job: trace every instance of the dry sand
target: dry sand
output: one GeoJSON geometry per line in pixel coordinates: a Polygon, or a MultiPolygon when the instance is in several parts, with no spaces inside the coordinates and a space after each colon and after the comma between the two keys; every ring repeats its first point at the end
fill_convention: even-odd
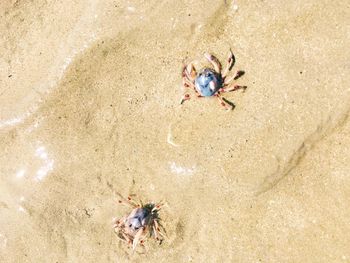
{"type": "Polygon", "coordinates": [[[350,43],[350,1],[301,1],[193,1],[89,1],[5,0],[0,5],[0,180],[0,262],[199,262],[350,262],[350,43]],[[179,106],[182,94],[180,73],[183,63],[195,60],[202,61],[202,53],[209,51],[224,61],[231,47],[236,57],[235,69],[244,69],[246,73],[238,82],[249,86],[245,93],[238,91],[224,96],[236,105],[235,111],[227,112],[213,99],[194,99],[179,106]],[[160,213],[169,237],[159,246],[152,240],[147,240],[146,249],[133,252],[115,236],[111,228],[113,218],[122,216],[130,210],[117,204],[117,192],[123,195],[136,194],[144,201],[166,200],[167,206],[160,213]]]}

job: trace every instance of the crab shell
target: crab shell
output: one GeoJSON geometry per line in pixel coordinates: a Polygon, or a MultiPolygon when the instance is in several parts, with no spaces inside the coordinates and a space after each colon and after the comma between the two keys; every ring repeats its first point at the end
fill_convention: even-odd
{"type": "Polygon", "coordinates": [[[208,68],[203,68],[198,75],[195,80],[195,86],[197,91],[203,96],[207,97],[215,95],[218,91],[223,85],[223,80],[221,74],[218,73],[212,69],[208,68]]]}
{"type": "Polygon", "coordinates": [[[152,218],[150,210],[144,207],[141,208],[135,208],[126,219],[125,222],[125,224],[129,231],[135,233],[142,227],[148,226],[152,218]]]}

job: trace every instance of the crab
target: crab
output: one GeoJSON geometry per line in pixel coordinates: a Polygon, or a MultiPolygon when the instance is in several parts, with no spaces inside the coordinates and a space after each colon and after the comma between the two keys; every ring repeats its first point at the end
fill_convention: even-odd
{"type": "Polygon", "coordinates": [[[116,233],[120,239],[126,242],[130,245],[132,245],[133,250],[135,250],[138,244],[144,245],[145,239],[148,233],[150,237],[153,237],[161,244],[165,235],[161,231],[161,227],[164,232],[166,232],[160,222],[160,219],[158,213],[163,205],[161,202],[156,204],[151,202],[146,204],[141,203],[143,202],[138,203],[129,197],[126,199],[120,196],[122,200],[119,200],[119,203],[124,204],[134,209],[127,215],[116,221],[113,227],[116,233]]]}
{"type": "MultiPolygon", "coordinates": [[[[244,71],[238,70],[234,76],[228,77],[227,75],[232,68],[234,64],[235,60],[234,56],[231,50],[230,50],[225,69],[222,72],[222,66],[219,60],[215,56],[208,53],[204,54],[205,58],[210,62],[213,68],[206,67],[201,70],[198,74],[195,68],[191,62],[183,67],[182,74],[183,86],[186,88],[192,88],[196,94],[198,98],[205,97],[217,97],[221,105],[227,109],[233,109],[234,107],[233,103],[229,102],[221,96],[221,93],[229,92],[234,91],[240,89],[246,89],[246,86],[233,85],[232,81],[237,79],[243,75],[244,71]]],[[[190,99],[189,93],[185,93],[181,101],[181,104],[190,99]]]]}

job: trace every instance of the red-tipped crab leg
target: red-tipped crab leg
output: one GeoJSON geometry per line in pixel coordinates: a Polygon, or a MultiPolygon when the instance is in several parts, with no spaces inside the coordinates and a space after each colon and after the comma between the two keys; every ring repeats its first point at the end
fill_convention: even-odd
{"type": "Polygon", "coordinates": [[[160,240],[159,235],[158,237],[158,232],[155,226],[153,225],[152,227],[154,235],[156,239],[156,240],[160,240]]]}
{"type": "Polygon", "coordinates": [[[126,234],[125,233],[121,233],[123,237],[123,238],[118,237],[120,238],[120,239],[126,242],[128,242],[126,243],[130,245],[132,243],[132,239],[126,234]]]}
{"type": "Polygon", "coordinates": [[[139,241],[141,238],[144,232],[145,228],[143,226],[136,234],[134,238],[132,244],[133,242],[133,249],[134,251],[136,247],[139,242],[139,241]]]}
{"type": "Polygon", "coordinates": [[[226,76],[230,70],[233,65],[234,61],[234,56],[230,48],[230,52],[228,56],[227,63],[226,67],[222,74],[222,78],[225,79],[226,76]]]}
{"type": "MultiPolygon", "coordinates": [[[[198,92],[195,87],[194,82],[196,75],[197,74],[195,69],[191,62],[186,67],[186,64],[183,68],[182,74],[183,86],[185,88],[191,88],[196,92],[197,96],[199,95],[198,92]]],[[[186,94],[184,94],[182,99],[181,100],[180,104],[183,104],[185,101],[190,99],[190,96],[187,92],[186,94]]]]}
{"type": "Polygon", "coordinates": [[[186,88],[190,87],[191,88],[197,93],[198,93],[197,88],[196,90],[195,85],[194,83],[189,81],[189,80],[184,78],[183,81],[183,86],[186,88]]]}
{"type": "Polygon", "coordinates": [[[156,219],[154,222],[154,226],[153,226],[156,232],[156,233],[160,235],[164,238],[163,232],[162,234],[160,230],[159,224],[156,219]]]}
{"type": "Polygon", "coordinates": [[[186,100],[190,100],[190,95],[188,94],[184,94],[182,99],[181,100],[180,104],[183,104],[186,100]]]}
{"type": "Polygon", "coordinates": [[[214,56],[208,53],[205,53],[204,55],[207,60],[212,64],[215,70],[218,74],[221,74],[222,66],[219,60],[214,56]]]}
{"type": "Polygon", "coordinates": [[[192,63],[190,63],[186,66],[184,66],[183,73],[183,77],[187,77],[187,78],[190,82],[194,82],[194,81],[196,77],[197,73],[192,63]]]}
{"type": "Polygon", "coordinates": [[[235,80],[242,76],[243,74],[244,76],[244,71],[240,70],[236,72],[236,74],[224,80],[224,85],[227,85],[234,80],[235,80]]]}
{"type": "Polygon", "coordinates": [[[113,226],[114,229],[122,227],[124,224],[126,217],[122,217],[121,219],[115,221],[114,225],[113,226]]]}
{"type": "Polygon", "coordinates": [[[119,194],[118,193],[120,200],[119,198],[118,203],[125,205],[130,206],[134,208],[139,207],[143,206],[142,205],[133,200],[130,196],[126,197],[128,198],[126,199],[122,196],[119,194]]]}
{"type": "Polygon", "coordinates": [[[155,205],[151,211],[154,212],[155,211],[159,211],[163,205],[164,204],[158,203],[160,204],[155,205]]]}
{"type": "Polygon", "coordinates": [[[222,99],[220,94],[219,94],[214,95],[217,97],[220,102],[220,106],[221,104],[224,108],[225,106],[225,109],[230,110],[234,108],[232,106],[228,106],[228,104],[222,99]]]}
{"type": "Polygon", "coordinates": [[[222,92],[230,92],[240,89],[244,89],[244,91],[247,87],[248,86],[235,85],[231,85],[225,88],[223,88],[219,91],[222,92]]]}

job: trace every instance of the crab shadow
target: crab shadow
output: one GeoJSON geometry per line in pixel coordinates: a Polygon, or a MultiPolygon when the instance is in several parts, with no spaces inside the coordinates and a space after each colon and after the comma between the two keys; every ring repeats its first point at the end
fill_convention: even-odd
{"type": "Polygon", "coordinates": [[[222,98],[223,100],[232,107],[232,110],[234,110],[236,106],[233,102],[230,101],[223,97],[222,98]]]}

